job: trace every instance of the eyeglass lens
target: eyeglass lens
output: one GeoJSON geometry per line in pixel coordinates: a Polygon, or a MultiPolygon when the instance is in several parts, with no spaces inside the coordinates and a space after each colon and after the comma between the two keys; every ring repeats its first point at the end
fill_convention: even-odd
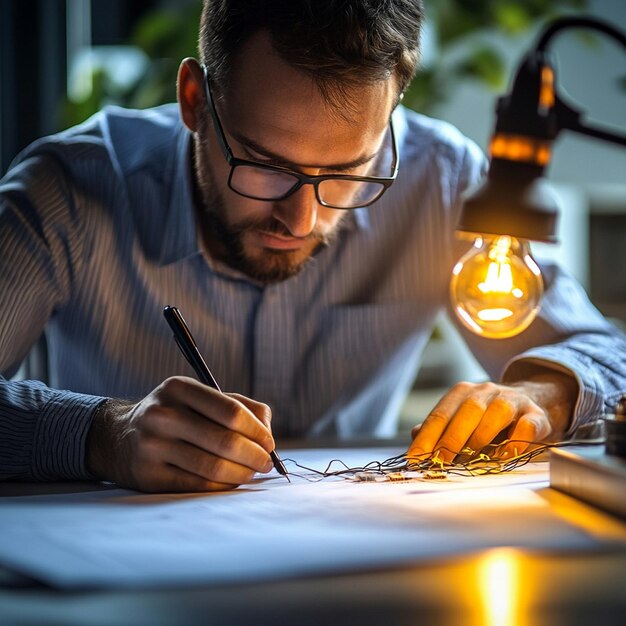
{"type": "MultiPolygon", "coordinates": [[[[233,168],[230,181],[230,185],[234,190],[247,196],[262,200],[269,200],[280,199],[288,195],[299,183],[298,178],[287,173],[248,165],[238,165],[233,168]]],[[[343,208],[354,208],[373,201],[384,191],[384,184],[368,181],[358,181],[342,179],[327,179],[318,182],[318,192],[319,200],[326,204],[343,208]]]]}

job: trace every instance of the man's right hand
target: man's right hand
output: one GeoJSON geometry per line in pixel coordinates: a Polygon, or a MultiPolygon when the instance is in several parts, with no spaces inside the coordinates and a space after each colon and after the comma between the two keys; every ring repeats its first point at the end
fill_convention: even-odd
{"type": "Polygon", "coordinates": [[[136,405],[109,400],[101,407],[92,424],[87,440],[86,461],[88,470],[99,479],[112,481],[121,486],[151,492],[174,491],[178,492],[227,490],[250,481],[255,472],[269,472],[273,466],[269,453],[275,448],[270,428],[271,412],[268,406],[237,394],[223,394],[191,378],[173,377],[167,379],[136,405]]]}

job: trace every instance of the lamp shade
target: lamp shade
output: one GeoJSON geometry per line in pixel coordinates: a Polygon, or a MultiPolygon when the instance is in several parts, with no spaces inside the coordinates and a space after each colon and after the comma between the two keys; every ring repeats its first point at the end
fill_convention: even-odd
{"type": "Polygon", "coordinates": [[[457,230],[475,234],[490,235],[506,234],[517,238],[552,243],[556,242],[556,228],[559,209],[556,196],[549,183],[543,176],[543,168],[529,164],[493,159],[488,176],[484,184],[471,196],[465,202],[457,230]]]}

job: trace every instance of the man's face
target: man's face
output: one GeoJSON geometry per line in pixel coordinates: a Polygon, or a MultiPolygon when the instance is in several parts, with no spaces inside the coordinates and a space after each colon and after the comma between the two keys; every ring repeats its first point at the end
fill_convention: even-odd
{"type": "MultiPolygon", "coordinates": [[[[350,105],[345,115],[331,108],[310,78],[289,66],[272,49],[267,36],[259,32],[244,45],[233,65],[231,82],[226,90],[214,84],[216,105],[228,142],[235,157],[289,168],[309,175],[336,174],[373,175],[386,136],[391,108],[396,96],[396,87],[393,79],[352,89],[349,93],[350,105]]],[[[206,101],[202,98],[196,117],[198,125],[194,148],[195,170],[204,240],[211,253],[231,266],[264,283],[283,280],[296,273],[320,246],[331,242],[347,212],[319,205],[312,185],[304,185],[289,197],[278,201],[262,201],[245,198],[228,187],[230,168],[219,146],[206,101]]]]}

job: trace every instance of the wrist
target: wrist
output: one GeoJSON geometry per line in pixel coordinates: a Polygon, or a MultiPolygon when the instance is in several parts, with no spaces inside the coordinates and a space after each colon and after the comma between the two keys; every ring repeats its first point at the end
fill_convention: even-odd
{"type": "Polygon", "coordinates": [[[544,369],[532,374],[524,380],[509,383],[510,386],[523,388],[525,393],[538,405],[544,410],[549,417],[552,428],[551,438],[556,439],[562,438],[570,427],[579,391],[579,384],[574,376],[554,370],[544,369]]]}
{"type": "Polygon", "coordinates": [[[87,436],[86,447],[86,467],[95,479],[119,482],[118,471],[122,465],[119,458],[122,449],[125,427],[125,420],[121,419],[133,407],[133,403],[111,399],[107,399],[96,408],[91,426],[87,436]]]}

